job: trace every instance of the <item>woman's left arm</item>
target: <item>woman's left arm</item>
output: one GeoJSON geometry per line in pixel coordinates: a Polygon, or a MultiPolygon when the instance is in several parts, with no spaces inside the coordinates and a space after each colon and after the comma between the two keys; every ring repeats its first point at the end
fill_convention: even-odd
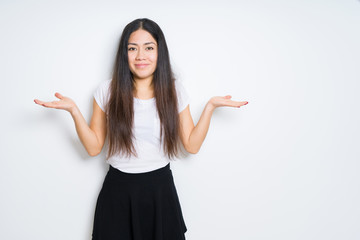
{"type": "Polygon", "coordinates": [[[231,100],[231,96],[228,95],[224,97],[217,96],[210,99],[206,105],[204,109],[196,126],[194,126],[193,120],[190,113],[189,105],[179,114],[180,120],[180,137],[185,149],[191,154],[195,154],[199,151],[208,131],[213,111],[218,107],[226,106],[231,107],[236,107],[238,108],[249,103],[246,101],[235,101],[231,100]]]}

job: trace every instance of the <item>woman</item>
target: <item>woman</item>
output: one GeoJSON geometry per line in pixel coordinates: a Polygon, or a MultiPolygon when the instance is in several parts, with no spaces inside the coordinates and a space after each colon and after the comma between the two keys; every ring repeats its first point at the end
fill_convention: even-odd
{"type": "Polygon", "coordinates": [[[166,41],[160,27],[150,19],[137,19],[127,25],[122,34],[114,66],[112,79],[104,82],[95,90],[93,105],[93,113],[89,127],[76,104],[70,98],[63,96],[59,93],[54,94],[60,101],[46,102],[35,99],[35,103],[46,107],[67,110],[73,117],[78,135],[87,152],[92,156],[98,155],[102,150],[106,137],[109,141],[109,146],[107,154],[107,161],[110,165],[97,201],[94,220],[93,235],[94,240],[127,239],[141,240],[139,239],[170,240],[185,239],[186,226],[182,215],[181,208],[170,168],[170,160],[178,156],[181,142],[187,152],[194,154],[198,152],[203,142],[208,130],[212,114],[215,108],[223,106],[239,107],[248,103],[232,101],[230,95],[223,97],[217,96],[210,99],[206,105],[197,125],[195,127],[189,109],[189,99],[187,93],[179,81],[175,80],[172,73],[166,41]]]}

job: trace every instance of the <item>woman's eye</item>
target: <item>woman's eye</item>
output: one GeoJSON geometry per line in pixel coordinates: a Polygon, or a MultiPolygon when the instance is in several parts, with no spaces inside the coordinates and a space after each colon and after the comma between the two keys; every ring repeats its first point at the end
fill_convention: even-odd
{"type": "Polygon", "coordinates": [[[145,49],[150,50],[154,50],[154,48],[152,47],[148,47],[145,49]]]}
{"type": "Polygon", "coordinates": [[[132,51],[137,50],[133,47],[131,47],[127,49],[129,50],[127,51],[132,51]]]}

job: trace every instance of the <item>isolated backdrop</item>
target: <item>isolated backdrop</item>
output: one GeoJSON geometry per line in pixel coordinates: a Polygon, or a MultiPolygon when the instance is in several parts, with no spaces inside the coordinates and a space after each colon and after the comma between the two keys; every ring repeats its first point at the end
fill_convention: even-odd
{"type": "Polygon", "coordinates": [[[207,137],[199,153],[187,156],[171,165],[188,229],[187,240],[248,240],[269,239],[279,240],[360,239],[360,162],[359,91],[360,67],[360,0],[334,0],[180,1],[49,1],[1,0],[0,5],[0,69],[1,91],[0,228],[0,239],[13,240],[33,239],[40,240],[90,240],[96,199],[108,167],[104,162],[105,152],[96,157],[89,157],[77,137],[70,113],[59,110],[41,108],[32,99],[53,100],[56,91],[75,100],[87,120],[91,117],[93,92],[101,82],[111,77],[112,65],[122,29],[129,22],[137,18],[145,17],[153,19],[162,27],[167,40],[172,62],[177,78],[183,82],[191,98],[190,109],[196,124],[208,99],[213,96],[231,94],[235,100],[248,101],[249,104],[239,109],[222,108],[215,111],[207,137]]]}

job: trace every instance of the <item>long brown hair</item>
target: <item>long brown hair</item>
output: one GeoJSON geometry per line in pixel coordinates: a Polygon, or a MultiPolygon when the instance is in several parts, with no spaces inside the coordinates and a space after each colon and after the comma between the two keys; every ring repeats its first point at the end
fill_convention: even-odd
{"type": "Polygon", "coordinates": [[[154,73],[152,82],[154,86],[154,90],[157,112],[159,116],[161,126],[160,129],[160,144],[163,144],[163,149],[166,155],[171,159],[178,156],[180,145],[179,130],[180,128],[177,97],[175,86],[175,79],[171,68],[168,50],[164,35],[159,26],[153,21],[149,19],[143,18],[134,20],[125,27],[122,33],[114,65],[112,79],[110,87],[110,96],[109,101],[106,106],[107,118],[107,129],[109,140],[108,158],[113,155],[119,153],[127,155],[126,156],[137,155],[133,142],[134,135],[133,131],[134,113],[133,100],[134,80],[129,67],[128,58],[128,40],[132,32],[142,29],[150,33],[157,43],[158,49],[157,67],[154,73]]]}

